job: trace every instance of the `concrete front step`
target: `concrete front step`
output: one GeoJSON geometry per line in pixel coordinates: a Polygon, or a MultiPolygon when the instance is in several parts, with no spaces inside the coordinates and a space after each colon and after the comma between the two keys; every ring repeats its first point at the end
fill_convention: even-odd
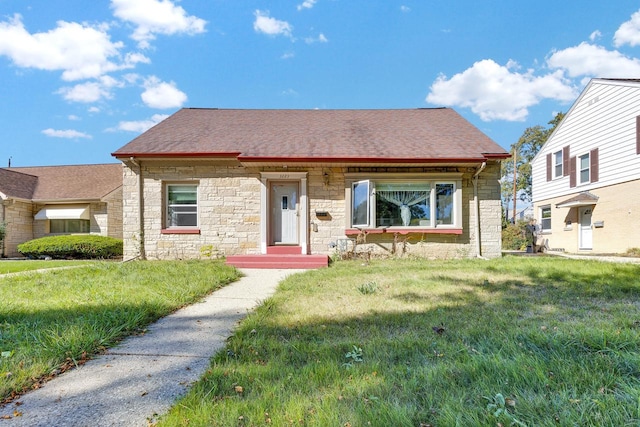
{"type": "Polygon", "coordinates": [[[291,246],[283,245],[281,246],[267,246],[267,254],[292,255],[302,255],[302,248],[299,246],[291,246]]]}
{"type": "Polygon", "coordinates": [[[328,255],[320,255],[266,254],[264,255],[238,255],[228,256],[226,260],[226,265],[232,265],[239,268],[252,268],[275,269],[312,269],[328,267],[328,255]]]}

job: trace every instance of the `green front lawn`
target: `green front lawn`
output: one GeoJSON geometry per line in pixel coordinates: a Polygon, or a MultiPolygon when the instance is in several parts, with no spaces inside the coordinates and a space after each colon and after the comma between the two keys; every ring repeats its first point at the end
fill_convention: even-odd
{"type": "Polygon", "coordinates": [[[496,260],[436,261],[411,260],[338,262],[333,267],[293,276],[284,281],[276,294],[243,322],[224,350],[216,356],[204,378],[162,418],[159,425],[194,426],[525,426],[637,426],[640,421],[640,266],[613,264],[545,257],[508,257],[496,260]]]}
{"type": "Polygon", "coordinates": [[[0,274],[14,273],[19,272],[53,268],[74,266],[93,263],[94,261],[59,260],[0,260],[0,274]]]}
{"type": "MultiPolygon", "coordinates": [[[[195,302],[208,293],[237,279],[238,271],[218,261],[179,261],[171,262],[157,261],[128,263],[96,262],[75,268],[0,277],[0,402],[16,393],[34,386],[41,380],[83,361],[103,348],[111,346],[128,335],[141,332],[151,322],[174,311],[181,306],[195,302]]],[[[53,265],[51,261],[45,261],[46,266],[53,265]]]]}

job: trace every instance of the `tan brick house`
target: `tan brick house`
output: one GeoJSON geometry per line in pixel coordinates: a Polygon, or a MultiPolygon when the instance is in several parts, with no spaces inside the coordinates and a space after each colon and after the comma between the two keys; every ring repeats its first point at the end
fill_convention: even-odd
{"type": "Polygon", "coordinates": [[[227,256],[229,262],[241,266],[275,265],[286,266],[287,260],[300,259],[326,265],[327,255],[337,251],[350,251],[357,242],[359,250],[387,253],[407,253],[427,257],[498,257],[501,253],[500,161],[509,156],[502,148],[450,108],[392,110],[266,110],[182,109],[112,154],[124,164],[123,193],[123,232],[126,258],[140,257],[152,259],[197,258],[214,250],[227,256]]]}
{"type": "Polygon", "coordinates": [[[532,187],[534,212],[541,229],[541,237],[547,249],[577,253],[623,253],[632,248],[640,248],[640,79],[592,79],[586,87],[541,149],[532,162],[532,187]]]}
{"type": "Polygon", "coordinates": [[[16,249],[19,244],[35,238],[58,234],[72,234],[87,233],[122,238],[122,165],[118,163],[111,164],[0,168],[0,222],[5,222],[7,231],[1,253],[2,257],[14,257],[20,255],[16,249]]]}

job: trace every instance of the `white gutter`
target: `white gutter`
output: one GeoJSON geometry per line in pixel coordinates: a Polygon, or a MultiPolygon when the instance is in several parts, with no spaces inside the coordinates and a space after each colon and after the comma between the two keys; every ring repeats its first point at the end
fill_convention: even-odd
{"type": "Polygon", "coordinates": [[[481,250],[480,231],[480,210],[478,196],[478,192],[477,183],[479,174],[486,168],[486,162],[483,162],[476,172],[473,176],[472,181],[474,189],[474,205],[475,213],[476,249],[476,256],[481,259],[487,259],[482,256],[481,250]]]}

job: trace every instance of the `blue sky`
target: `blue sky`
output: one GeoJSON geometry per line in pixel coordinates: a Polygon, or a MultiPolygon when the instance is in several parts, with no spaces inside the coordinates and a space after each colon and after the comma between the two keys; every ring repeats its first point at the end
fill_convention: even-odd
{"type": "Polygon", "coordinates": [[[452,107],[506,149],[531,125],[546,125],[557,111],[567,111],[590,77],[640,78],[640,4],[627,1],[597,1],[563,2],[540,0],[534,2],[458,0],[388,0],[376,2],[356,0],[298,0],[286,1],[218,0],[38,0],[0,0],[0,166],[28,166],[114,162],[109,154],[181,107],[326,109],[452,107]]]}

